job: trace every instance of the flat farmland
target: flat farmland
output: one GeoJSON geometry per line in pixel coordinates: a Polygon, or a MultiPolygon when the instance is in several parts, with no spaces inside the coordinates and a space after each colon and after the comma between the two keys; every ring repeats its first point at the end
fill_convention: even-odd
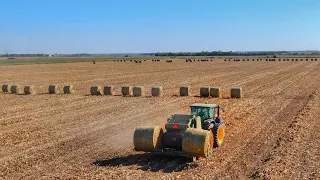
{"type": "Polygon", "coordinates": [[[212,179],[217,178],[228,179],[301,179],[305,178],[316,179],[320,177],[320,62],[269,62],[263,61],[227,62],[221,59],[210,62],[186,62],[182,60],[175,60],[171,63],[146,61],[141,63],[125,62],[96,62],[42,64],[0,66],[0,85],[7,83],[36,86],[37,94],[28,96],[0,93],[0,179],[113,179],[212,179]],[[222,116],[226,124],[226,136],[222,147],[214,150],[213,156],[208,159],[190,162],[183,158],[161,157],[134,151],[132,139],[135,126],[145,125],[164,125],[168,116],[175,113],[189,113],[189,105],[196,102],[205,102],[221,104],[227,110],[222,116]],[[115,85],[116,96],[89,96],[89,90],[92,85],[115,85]],[[69,95],[49,95],[46,90],[50,84],[73,85],[77,93],[69,95]],[[144,86],[147,97],[120,97],[122,85],[144,86]],[[222,88],[222,98],[199,98],[199,88],[203,86],[213,86],[222,88]],[[245,96],[240,99],[231,99],[229,93],[231,87],[242,87],[245,96]],[[178,97],[179,86],[192,86],[193,97],[178,97]],[[164,86],[164,97],[151,97],[151,86],[164,86]]]}

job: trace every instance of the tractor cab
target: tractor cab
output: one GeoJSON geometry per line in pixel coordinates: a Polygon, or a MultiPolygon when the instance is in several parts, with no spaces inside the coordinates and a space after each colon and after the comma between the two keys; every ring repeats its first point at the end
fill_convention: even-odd
{"type": "Polygon", "coordinates": [[[220,119],[220,106],[216,104],[209,104],[195,103],[190,106],[191,108],[191,113],[192,115],[201,117],[201,123],[204,129],[205,122],[206,120],[210,120],[210,119],[214,121],[217,119],[220,119]]]}

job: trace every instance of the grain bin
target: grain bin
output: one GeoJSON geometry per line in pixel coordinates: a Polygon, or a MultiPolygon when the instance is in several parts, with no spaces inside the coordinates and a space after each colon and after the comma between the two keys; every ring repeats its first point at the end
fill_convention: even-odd
{"type": "Polygon", "coordinates": [[[182,86],[184,87],[180,87],[180,96],[191,96],[191,87],[189,86],[182,86]]]}
{"type": "Polygon", "coordinates": [[[163,90],[162,86],[158,86],[156,87],[152,87],[151,91],[151,95],[156,97],[159,96],[163,96],[163,90]]]}
{"type": "Polygon", "coordinates": [[[242,88],[232,88],[230,92],[231,94],[231,98],[242,98],[243,94],[242,96],[242,88]]]}

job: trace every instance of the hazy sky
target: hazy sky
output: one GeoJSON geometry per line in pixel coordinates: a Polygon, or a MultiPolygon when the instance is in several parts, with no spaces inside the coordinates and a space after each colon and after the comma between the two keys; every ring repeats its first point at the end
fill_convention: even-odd
{"type": "Polygon", "coordinates": [[[224,51],[269,50],[320,50],[320,0],[314,0],[72,0],[0,0],[0,54],[7,53],[110,53],[131,52],[208,51],[220,50],[224,51]]]}

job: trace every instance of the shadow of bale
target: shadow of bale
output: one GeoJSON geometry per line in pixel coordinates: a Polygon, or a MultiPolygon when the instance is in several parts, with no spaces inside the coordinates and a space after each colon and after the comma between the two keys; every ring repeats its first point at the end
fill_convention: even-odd
{"type": "Polygon", "coordinates": [[[160,172],[169,173],[183,171],[188,169],[197,167],[197,164],[193,163],[190,158],[182,157],[176,157],[170,156],[158,155],[147,153],[143,154],[139,154],[131,155],[123,157],[111,158],[112,159],[99,160],[95,162],[92,163],[92,165],[105,167],[109,166],[113,167],[118,166],[130,166],[137,165],[139,170],[155,172],[160,172]]]}

